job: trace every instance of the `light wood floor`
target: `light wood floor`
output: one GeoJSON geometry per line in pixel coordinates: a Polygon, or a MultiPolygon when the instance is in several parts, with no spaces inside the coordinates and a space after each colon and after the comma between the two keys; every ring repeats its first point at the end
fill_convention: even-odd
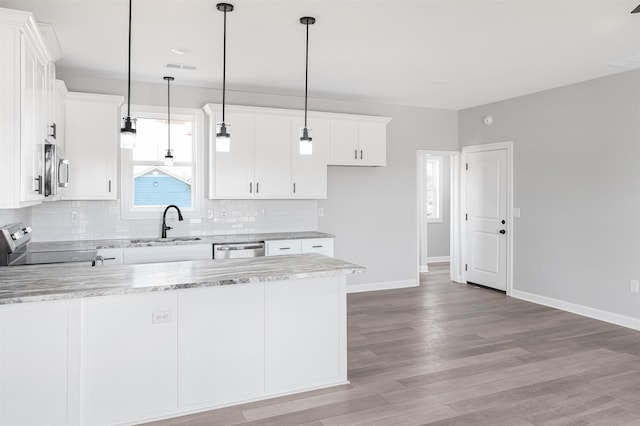
{"type": "Polygon", "coordinates": [[[257,402],[154,423],[158,426],[179,425],[229,425],[233,424],[314,425],[481,425],[502,426],[559,425],[640,425],[640,332],[506,297],[501,293],[479,287],[451,283],[448,278],[448,264],[440,264],[422,276],[422,286],[418,288],[348,295],[349,385],[257,402]]]}

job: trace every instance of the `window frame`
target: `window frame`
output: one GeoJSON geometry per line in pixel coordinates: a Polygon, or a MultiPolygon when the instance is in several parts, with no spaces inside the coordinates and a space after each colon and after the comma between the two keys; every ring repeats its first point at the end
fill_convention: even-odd
{"type": "MultiPolygon", "coordinates": [[[[191,188],[192,198],[192,208],[181,208],[182,213],[185,218],[193,219],[202,217],[204,190],[204,147],[205,143],[204,126],[204,114],[202,110],[194,108],[177,108],[171,107],[171,118],[177,120],[192,121],[192,157],[193,176],[191,188]]],[[[120,193],[121,215],[122,219],[156,219],[160,217],[166,206],[146,206],[134,207],[133,174],[133,151],[128,149],[120,149],[120,193]]],[[[143,105],[131,105],[131,116],[136,118],[167,119],[167,107],[143,105]]],[[[124,117],[126,113],[124,105],[121,111],[124,117]]],[[[176,161],[175,165],[188,165],[176,161]]]]}
{"type": "MultiPolygon", "coordinates": [[[[426,193],[430,190],[435,192],[434,199],[434,217],[427,217],[427,223],[442,223],[443,221],[443,163],[443,156],[428,155],[425,164],[425,180],[424,184],[425,202],[426,203],[426,193]],[[429,187],[428,181],[427,164],[431,163],[435,172],[432,180],[434,183],[433,188],[429,187]]],[[[425,205],[425,215],[426,213],[426,204],[425,205]]]]}

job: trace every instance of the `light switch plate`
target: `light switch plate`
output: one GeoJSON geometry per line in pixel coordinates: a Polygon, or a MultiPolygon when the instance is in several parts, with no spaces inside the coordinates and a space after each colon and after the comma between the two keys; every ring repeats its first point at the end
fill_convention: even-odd
{"type": "Polygon", "coordinates": [[[514,207],[513,210],[513,217],[520,217],[521,215],[521,213],[520,208],[514,207]]]}

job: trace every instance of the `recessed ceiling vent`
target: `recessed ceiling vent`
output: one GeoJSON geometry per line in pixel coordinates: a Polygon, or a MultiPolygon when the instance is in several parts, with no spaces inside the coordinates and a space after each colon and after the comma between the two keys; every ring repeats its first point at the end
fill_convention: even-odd
{"type": "Polygon", "coordinates": [[[625,69],[636,69],[640,68],[640,55],[630,57],[605,63],[605,66],[616,68],[625,69]]]}
{"type": "Polygon", "coordinates": [[[189,70],[196,70],[197,67],[192,65],[181,64],[177,63],[169,63],[165,66],[168,68],[178,69],[189,70]]]}

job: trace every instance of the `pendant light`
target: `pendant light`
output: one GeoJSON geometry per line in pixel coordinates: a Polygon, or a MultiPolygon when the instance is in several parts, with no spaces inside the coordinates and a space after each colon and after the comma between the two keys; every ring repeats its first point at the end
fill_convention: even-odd
{"type": "Polygon", "coordinates": [[[230,12],[234,10],[233,5],[228,3],[218,3],[215,8],[224,13],[223,47],[223,82],[222,105],[222,122],[217,123],[216,136],[216,152],[230,152],[230,143],[231,141],[230,134],[227,129],[228,125],[225,120],[226,83],[226,20],[227,12],[230,12]]]}
{"type": "Polygon", "coordinates": [[[166,76],[162,78],[167,81],[167,131],[168,140],[167,149],[164,162],[165,166],[174,166],[174,161],[170,143],[171,136],[170,135],[171,131],[170,124],[170,82],[174,80],[174,77],[166,76]]]}
{"type": "Polygon", "coordinates": [[[316,19],[312,17],[300,17],[300,23],[306,26],[306,53],[305,76],[305,98],[304,121],[304,127],[300,129],[300,142],[299,151],[300,155],[312,155],[312,144],[311,129],[308,128],[307,123],[307,114],[308,92],[308,65],[309,25],[313,25],[316,21],[316,19]]]}
{"type": "Polygon", "coordinates": [[[130,117],[130,105],[131,83],[131,39],[132,5],[132,0],[129,0],[129,22],[128,45],[128,75],[127,98],[127,115],[124,119],[124,126],[121,128],[120,143],[121,148],[128,149],[132,149],[135,147],[136,137],[136,119],[130,117]]]}

